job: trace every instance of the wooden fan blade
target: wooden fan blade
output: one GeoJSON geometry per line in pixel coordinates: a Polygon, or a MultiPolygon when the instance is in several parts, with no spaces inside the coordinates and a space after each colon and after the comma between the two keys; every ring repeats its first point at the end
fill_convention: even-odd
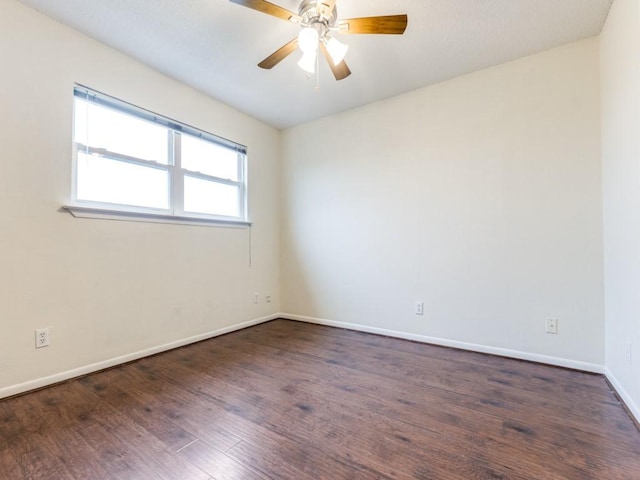
{"type": "Polygon", "coordinates": [[[260,12],[268,14],[284,20],[296,23],[300,22],[300,17],[296,14],[286,9],[265,0],[229,0],[233,3],[256,10],[260,12]]]}
{"type": "Polygon", "coordinates": [[[366,17],[340,20],[337,24],[340,33],[351,34],[403,34],[407,28],[408,18],[406,14],[396,15],[372,17],[366,17]]]}
{"type": "Polygon", "coordinates": [[[258,64],[258,66],[264,69],[271,69],[289,55],[295,51],[298,46],[298,38],[296,37],[288,43],[276,51],[271,55],[258,64]]]}
{"type": "Polygon", "coordinates": [[[320,43],[320,48],[331,69],[334,76],[338,81],[343,79],[351,75],[351,71],[343,59],[337,66],[335,66],[332,59],[326,47],[323,43],[320,43]]]}

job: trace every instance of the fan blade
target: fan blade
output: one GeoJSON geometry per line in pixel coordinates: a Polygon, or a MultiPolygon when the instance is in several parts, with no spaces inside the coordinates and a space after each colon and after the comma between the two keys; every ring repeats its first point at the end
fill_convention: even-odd
{"type": "Polygon", "coordinates": [[[289,55],[295,51],[298,45],[298,38],[296,37],[288,43],[279,49],[271,55],[258,64],[258,66],[264,69],[271,69],[289,55]]]}
{"type": "Polygon", "coordinates": [[[233,3],[259,11],[294,23],[298,23],[300,21],[300,17],[296,14],[286,9],[265,0],[229,0],[233,3]]]}
{"type": "Polygon", "coordinates": [[[344,60],[337,65],[338,66],[334,65],[333,61],[326,47],[323,43],[320,43],[320,47],[324,56],[332,71],[337,81],[341,80],[349,76],[351,72],[344,60]]]}
{"type": "Polygon", "coordinates": [[[396,15],[372,17],[366,17],[340,20],[337,25],[340,33],[351,34],[403,34],[406,29],[408,21],[407,15],[404,14],[400,15],[396,15]]]}

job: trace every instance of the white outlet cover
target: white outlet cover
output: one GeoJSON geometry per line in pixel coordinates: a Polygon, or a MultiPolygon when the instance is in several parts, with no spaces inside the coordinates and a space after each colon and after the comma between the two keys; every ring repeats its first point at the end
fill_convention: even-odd
{"type": "Polygon", "coordinates": [[[50,341],[49,328],[35,329],[35,347],[38,348],[46,347],[50,345],[50,341]]]}

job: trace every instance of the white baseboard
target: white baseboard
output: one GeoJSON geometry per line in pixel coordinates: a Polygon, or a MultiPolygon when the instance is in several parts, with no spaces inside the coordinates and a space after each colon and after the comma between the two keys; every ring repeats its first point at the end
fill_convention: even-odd
{"type": "Polygon", "coordinates": [[[433,337],[386,329],[317,318],[285,313],[281,313],[279,317],[292,320],[341,328],[382,335],[436,345],[489,354],[546,364],[595,373],[604,374],[605,370],[603,365],[562,358],[495,347],[433,337]]]}
{"type": "Polygon", "coordinates": [[[73,369],[11,386],[0,388],[0,399],[19,394],[58,383],[67,380],[92,373],[152,355],[208,339],[238,330],[280,318],[280,314],[274,314],[263,317],[227,327],[186,338],[135,352],[73,369]]]}
{"type": "Polygon", "coordinates": [[[614,388],[616,392],[625,404],[628,409],[635,418],[639,425],[640,423],[640,408],[609,369],[610,368],[606,368],[605,375],[608,380],[614,388]]]}
{"type": "Polygon", "coordinates": [[[18,384],[0,388],[0,398],[4,398],[33,390],[129,362],[145,357],[208,339],[280,318],[371,333],[436,345],[443,346],[513,358],[597,373],[605,375],[640,423],[640,410],[610,371],[601,365],[561,358],[457,341],[362,325],[285,313],[277,313],[231,326],[121,356],[18,384]]]}

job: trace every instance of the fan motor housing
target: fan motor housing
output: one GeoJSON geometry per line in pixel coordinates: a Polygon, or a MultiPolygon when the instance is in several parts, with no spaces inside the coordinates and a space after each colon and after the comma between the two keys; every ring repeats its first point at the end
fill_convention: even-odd
{"type": "Polygon", "coordinates": [[[302,20],[302,24],[310,26],[320,23],[327,27],[333,27],[337,20],[337,8],[334,3],[333,9],[330,9],[330,5],[318,0],[303,0],[299,7],[299,14],[302,20]]]}

